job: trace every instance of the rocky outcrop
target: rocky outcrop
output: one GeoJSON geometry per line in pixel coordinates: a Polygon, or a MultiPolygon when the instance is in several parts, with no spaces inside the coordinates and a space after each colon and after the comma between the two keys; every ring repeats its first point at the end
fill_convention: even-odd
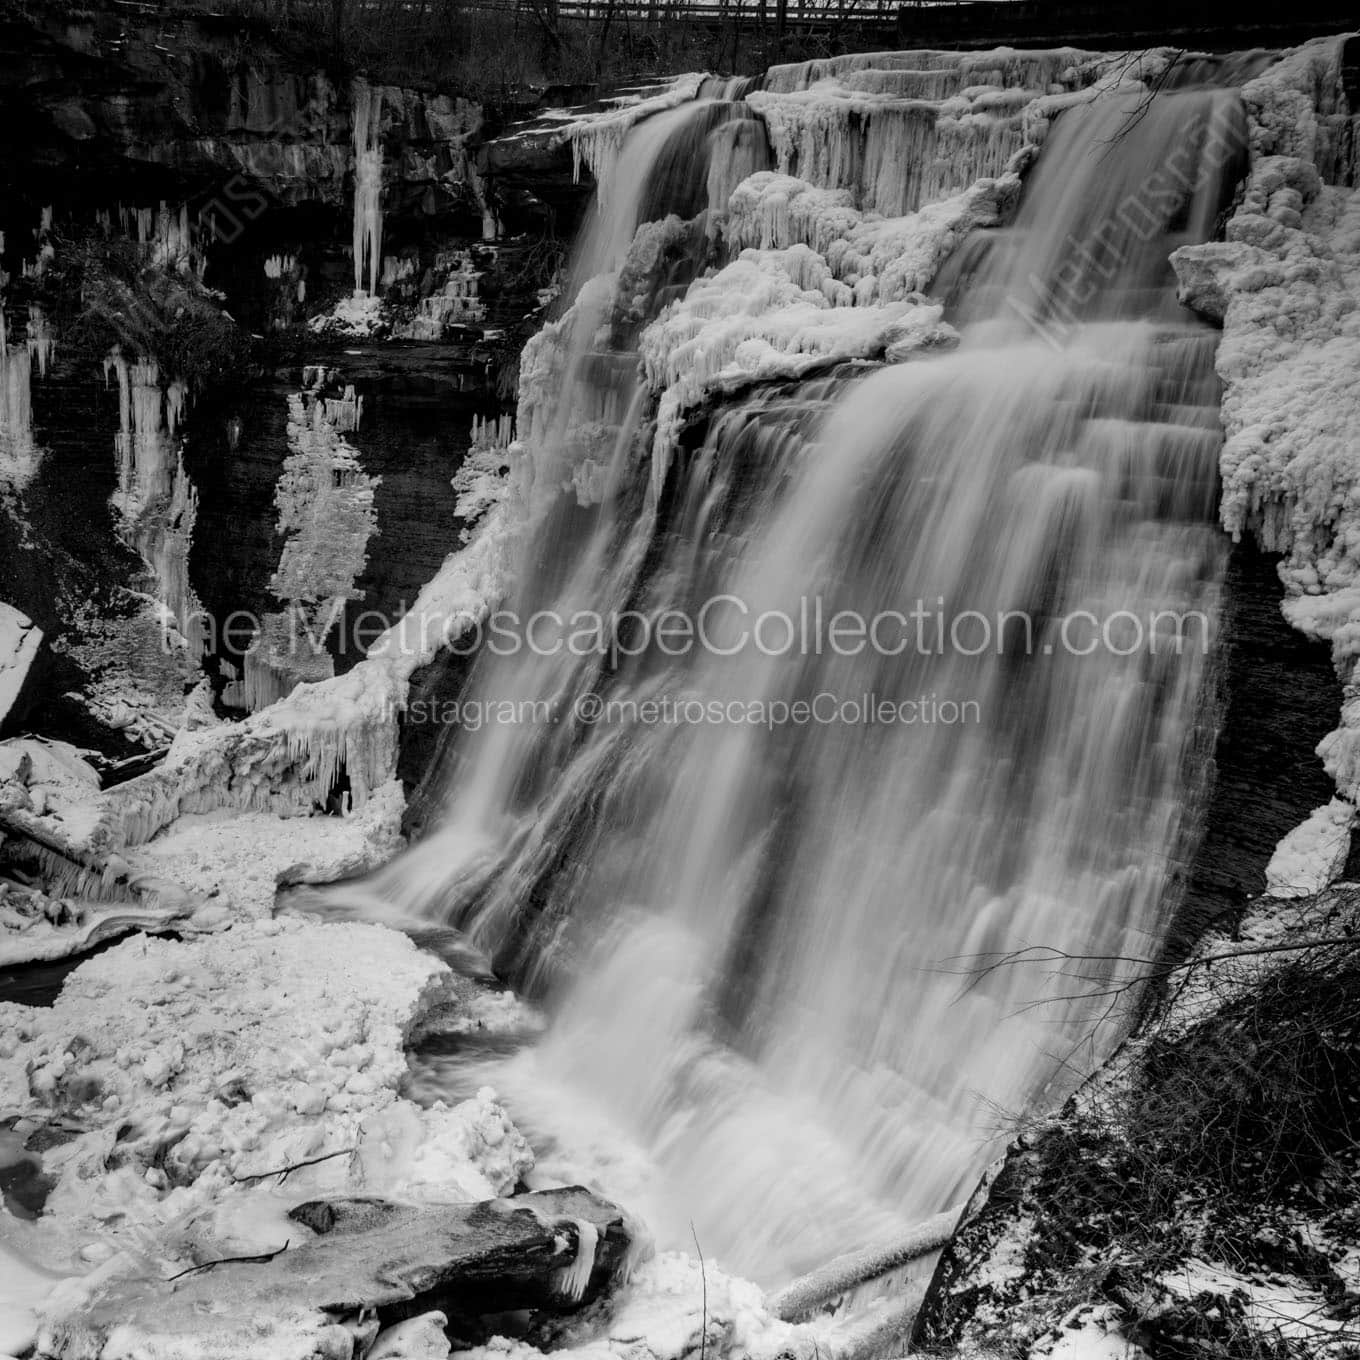
{"type": "Polygon", "coordinates": [[[0,601],[0,729],[9,721],[22,715],[17,711],[21,694],[42,642],[43,632],[22,612],[0,601]]]}

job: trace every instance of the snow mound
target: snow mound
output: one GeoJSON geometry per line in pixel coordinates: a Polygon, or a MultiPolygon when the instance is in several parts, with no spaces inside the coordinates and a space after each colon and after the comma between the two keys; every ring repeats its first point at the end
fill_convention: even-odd
{"type": "Polygon", "coordinates": [[[355,1191],[461,1202],[505,1195],[532,1165],[531,1153],[487,1089],[458,1105],[421,1109],[396,1095],[407,1072],[404,1045],[412,1026],[431,1006],[448,1003],[453,984],[447,967],[386,927],[283,919],[240,924],[209,939],[179,942],[139,938],[121,944],[77,967],[50,1011],[0,1003],[0,1106],[20,1116],[19,1132],[61,1128],[76,1134],[42,1152],[43,1172],[55,1181],[42,1216],[25,1236],[33,1259],[67,1271],[122,1253],[116,1270],[163,1272],[169,1264],[271,1250],[287,1237],[286,1208],[311,1197],[355,1191]]]}

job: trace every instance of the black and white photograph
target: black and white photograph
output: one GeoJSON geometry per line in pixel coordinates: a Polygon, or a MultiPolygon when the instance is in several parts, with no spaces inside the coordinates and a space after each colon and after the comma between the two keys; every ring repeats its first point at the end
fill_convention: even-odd
{"type": "Polygon", "coordinates": [[[0,1360],[1360,1360],[1360,791],[1360,13],[1346,0],[0,0],[0,1360]]]}

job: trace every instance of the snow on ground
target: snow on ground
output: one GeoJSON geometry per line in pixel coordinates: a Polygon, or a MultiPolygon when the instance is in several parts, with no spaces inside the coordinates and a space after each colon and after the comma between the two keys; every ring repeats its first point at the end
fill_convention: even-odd
{"type": "MultiPolygon", "coordinates": [[[[705,1352],[714,1356],[768,1360],[781,1356],[794,1360],[812,1360],[819,1354],[827,1360],[840,1354],[829,1327],[796,1326],[778,1321],[766,1311],[761,1291],[753,1284],[728,1275],[712,1262],[701,1263],[685,1253],[667,1252],[655,1256],[633,1270],[631,1281],[609,1298],[563,1321],[551,1331],[551,1354],[565,1354],[580,1360],[679,1360],[705,1352]]],[[[456,1353],[462,1360],[540,1360],[545,1352],[521,1341],[495,1336],[487,1345],[456,1353]]]]}
{"type": "MultiPolygon", "coordinates": [[[[1341,38],[1326,38],[1300,47],[1243,88],[1254,160],[1242,200],[1221,241],[1182,249],[1172,256],[1185,300],[1224,326],[1215,366],[1225,385],[1221,413],[1224,427],[1222,521],[1235,538],[1252,531],[1266,550],[1285,554],[1279,573],[1286,589],[1285,616],[1305,634],[1331,643],[1345,691],[1341,725],[1318,748],[1341,796],[1353,805],[1360,791],[1360,511],[1360,465],[1354,454],[1360,418],[1360,192],[1340,185],[1351,172],[1342,153],[1349,114],[1341,73],[1341,38]]],[[[1277,880],[1287,861],[1290,878],[1322,886],[1345,864],[1338,833],[1344,817],[1329,814],[1337,834],[1321,835],[1320,812],[1280,847],[1277,880]],[[1311,867],[1301,863],[1304,850],[1316,851],[1311,867]]]]}
{"type": "Polygon", "coordinates": [[[1119,1325],[1118,1310],[1109,1305],[1097,1306],[1084,1305],[1069,1315],[1052,1335],[1043,1339],[1029,1350],[1028,1360],[1146,1360],[1146,1352],[1123,1336],[1119,1325]]]}
{"type": "MultiPolygon", "coordinates": [[[[76,1318],[118,1279],[166,1278],[197,1262],[272,1252],[300,1231],[285,1212],[309,1198],[360,1193],[427,1203],[477,1201],[507,1195],[532,1171],[533,1154],[487,1087],[462,1103],[417,1105],[397,1094],[408,1073],[404,1046],[425,1017],[455,1028],[461,1012],[474,1013],[446,966],[385,927],[284,918],[232,925],[208,941],[129,940],[77,967],[51,1010],[0,1003],[0,1119],[41,1158],[41,1173],[53,1181],[41,1218],[26,1222],[0,1210],[0,1345],[21,1351],[38,1334],[45,1352],[62,1353],[65,1317],[76,1318]]],[[[637,1224],[630,1282],[580,1315],[552,1323],[551,1345],[581,1356],[679,1360],[703,1345],[712,1355],[807,1360],[850,1353],[843,1323],[791,1327],[768,1314],[759,1288],[685,1254],[653,1258],[645,1229],[637,1224]]],[[[259,1322],[259,1342],[271,1354],[347,1354],[350,1340],[299,1297],[296,1308],[259,1322]]],[[[396,1355],[446,1354],[430,1321],[384,1343],[396,1355]]],[[[537,1360],[538,1350],[499,1337],[471,1354],[482,1360],[537,1360]]],[[[503,998],[480,1018],[493,1026],[519,1007],[503,998]]],[[[203,1354],[213,1354],[214,1321],[204,1318],[203,1354]]],[[[123,1338],[137,1355],[135,1328],[123,1338]]]]}
{"type": "Polygon", "coordinates": [[[31,1223],[0,1215],[0,1245],[41,1268],[70,1275],[168,1273],[194,1261],[273,1250],[288,1236],[287,1207],[320,1194],[368,1193],[462,1203],[506,1194],[532,1164],[532,1155],[488,1090],[458,1105],[419,1108],[396,1094],[407,1071],[403,1045],[416,1019],[436,1004],[449,1004],[454,983],[447,967],[386,927],[285,919],[239,924],[211,938],[180,942],[141,938],[126,941],[77,967],[51,1010],[0,1003],[0,1109],[41,1151],[43,1173],[55,1180],[41,1217],[31,1223]],[[318,1157],[282,1180],[274,1172],[318,1157]]]}
{"type": "Polygon", "coordinates": [[[182,815],[147,844],[123,854],[135,872],[161,876],[215,901],[218,908],[255,916],[270,914],[278,887],[302,883],[327,883],[369,871],[390,860],[404,844],[401,829],[404,799],[400,782],[394,778],[378,788],[352,818],[325,816],[283,819],[266,812],[236,812],[226,809],[208,813],[182,815]]]}
{"type": "Polygon", "coordinates": [[[1333,1316],[1322,1293],[1301,1290],[1297,1279],[1270,1278],[1261,1273],[1252,1275],[1192,1258],[1161,1277],[1161,1283],[1172,1295],[1190,1300],[1204,1293],[1243,1301],[1245,1324],[1264,1336],[1276,1334],[1282,1339],[1308,1342],[1311,1352],[1320,1358],[1328,1353],[1328,1342],[1332,1339],[1339,1343],[1337,1357],[1352,1353],[1344,1339],[1353,1338],[1353,1329],[1344,1317],[1333,1316]]]}

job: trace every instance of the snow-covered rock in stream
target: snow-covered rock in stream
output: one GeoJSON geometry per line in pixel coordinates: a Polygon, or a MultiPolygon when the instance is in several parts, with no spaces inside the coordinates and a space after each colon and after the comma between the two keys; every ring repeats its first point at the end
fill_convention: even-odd
{"type": "Polygon", "coordinates": [[[596,1298],[630,1262],[630,1240],[622,1211],[578,1187],[481,1202],[435,1207],[405,1205],[378,1198],[309,1201],[296,1206],[287,1215],[289,1246],[266,1260],[225,1262],[178,1281],[154,1278],[113,1279],[89,1290],[78,1313],[46,1321],[37,1340],[43,1356],[130,1355],[198,1356],[205,1360],[309,1360],[319,1353],[348,1358],[355,1329],[367,1317],[396,1319],[414,1309],[439,1311],[458,1334],[477,1336],[482,1315],[521,1309],[565,1309],[596,1298]],[[578,1265],[586,1280],[577,1291],[574,1278],[578,1265]]]}

